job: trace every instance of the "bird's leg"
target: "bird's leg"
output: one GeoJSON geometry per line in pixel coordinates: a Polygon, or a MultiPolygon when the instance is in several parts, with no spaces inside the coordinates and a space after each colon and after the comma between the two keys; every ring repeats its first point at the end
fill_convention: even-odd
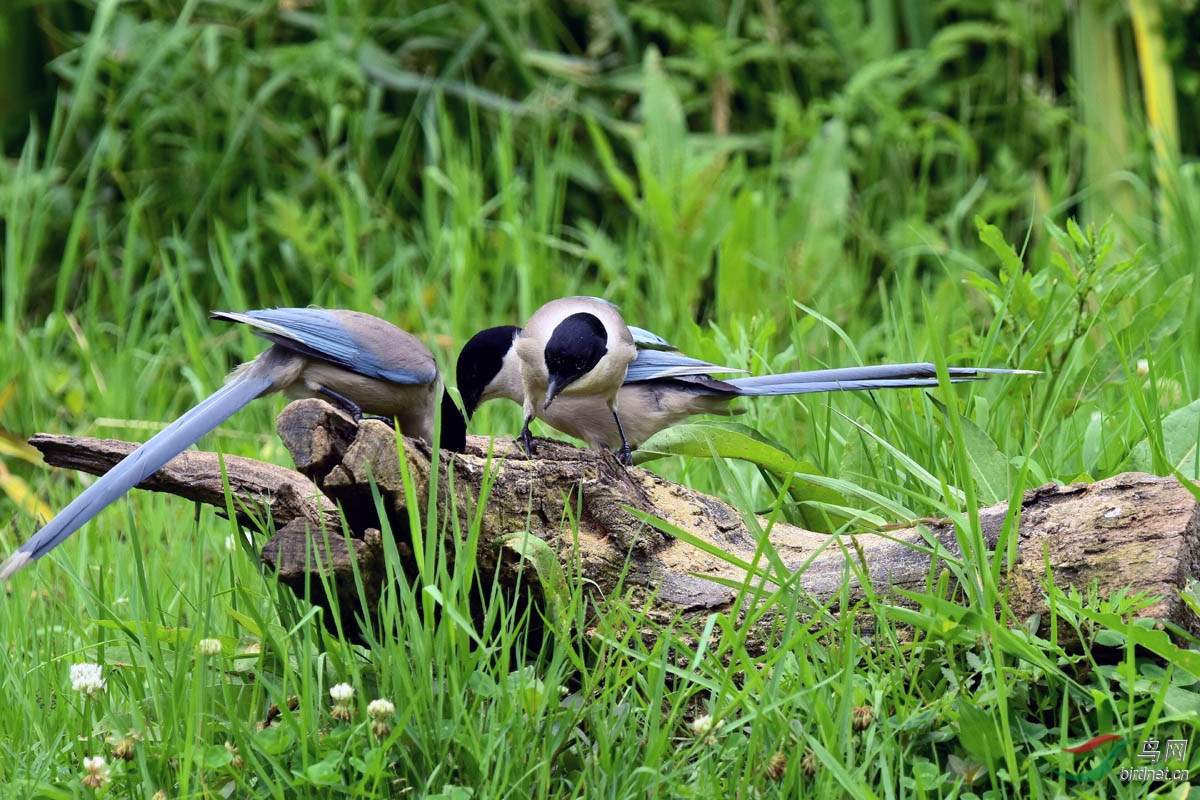
{"type": "Polygon", "coordinates": [[[535,449],[534,439],[530,430],[530,425],[533,418],[533,414],[527,414],[524,420],[524,424],[521,432],[517,438],[517,443],[522,446],[526,453],[532,458],[534,457],[535,449]]]}
{"type": "Polygon", "coordinates": [[[622,444],[621,448],[614,453],[621,464],[625,466],[633,466],[632,451],[630,446],[627,440],[619,417],[615,408],[613,408],[612,412],[621,438],[622,444]]]}
{"type": "Polygon", "coordinates": [[[332,400],[334,404],[351,415],[356,424],[365,419],[375,419],[391,425],[395,422],[390,418],[378,415],[364,413],[358,404],[327,386],[322,385],[317,388],[317,392],[332,400]]]}
{"type": "Polygon", "coordinates": [[[359,405],[343,395],[324,385],[317,386],[318,393],[323,395],[333,401],[333,403],[351,415],[351,416],[357,424],[363,417],[363,412],[359,405]]]}

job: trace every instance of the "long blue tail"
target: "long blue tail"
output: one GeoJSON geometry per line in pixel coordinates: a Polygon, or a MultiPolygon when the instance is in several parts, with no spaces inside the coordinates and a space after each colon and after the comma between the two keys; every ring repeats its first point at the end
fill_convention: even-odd
{"type": "Polygon", "coordinates": [[[250,402],[273,387],[272,377],[267,369],[254,369],[259,364],[251,364],[218,390],[131,453],[76,498],[0,565],[0,581],[4,581],[29,563],[41,557],[61,543],[101,511],[250,402]]]}
{"type": "MultiPolygon", "coordinates": [[[[936,387],[938,383],[935,364],[920,362],[903,364],[842,368],[727,379],[722,381],[737,388],[739,394],[746,396],[783,395],[824,392],[903,388],[936,387]]],[[[1033,371],[996,368],[977,368],[949,367],[948,372],[952,383],[970,382],[984,379],[987,374],[1037,374],[1033,371]]]]}

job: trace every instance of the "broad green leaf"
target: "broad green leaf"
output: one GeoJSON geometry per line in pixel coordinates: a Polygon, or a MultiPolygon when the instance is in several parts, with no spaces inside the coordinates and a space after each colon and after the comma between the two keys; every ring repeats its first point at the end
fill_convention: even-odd
{"type": "Polygon", "coordinates": [[[254,735],[254,744],[256,748],[269,755],[278,756],[292,750],[295,746],[295,727],[288,725],[272,725],[257,731],[254,735]]]}
{"type": "MultiPolygon", "coordinates": [[[[1009,460],[985,431],[971,420],[959,415],[964,440],[961,444],[965,447],[972,478],[975,482],[979,500],[986,504],[999,503],[1008,497],[1010,482],[1010,467],[1009,460]]],[[[945,416],[947,410],[945,404],[930,396],[931,403],[945,416]]]]}
{"type": "MultiPolygon", "coordinates": [[[[784,450],[747,426],[730,422],[700,422],[672,427],[659,432],[641,445],[635,453],[635,462],[641,464],[663,457],[671,456],[735,458],[752,463],[785,481],[796,475],[825,477],[816,466],[808,462],[797,460],[784,450]]],[[[831,525],[836,529],[854,515],[838,513],[836,509],[850,507],[847,496],[827,487],[818,486],[806,481],[791,481],[788,485],[789,496],[798,503],[823,506],[823,514],[811,513],[802,505],[801,514],[805,525],[814,529],[824,529],[831,525]]]]}
{"type": "Polygon", "coordinates": [[[1096,611],[1071,602],[1073,612],[1123,635],[1131,642],[1160,657],[1165,661],[1185,670],[1193,676],[1200,676],[1200,652],[1184,649],[1172,642],[1169,634],[1164,630],[1143,627],[1135,622],[1131,623],[1116,613],[1096,611]]]}
{"type": "MultiPolygon", "coordinates": [[[[1186,477],[1194,478],[1200,466],[1197,462],[1197,449],[1200,444],[1200,400],[1197,400],[1169,414],[1161,423],[1163,445],[1166,459],[1172,468],[1186,477]]],[[[1148,437],[1134,446],[1124,466],[1127,471],[1154,472],[1154,459],[1148,437]]]]}
{"type": "Polygon", "coordinates": [[[1191,688],[1185,689],[1172,685],[1166,686],[1164,701],[1164,708],[1173,715],[1180,717],[1196,719],[1200,717],[1200,694],[1191,688]]]}
{"type": "Polygon", "coordinates": [[[304,771],[303,776],[313,784],[319,786],[339,786],[344,783],[341,772],[341,764],[342,754],[334,753],[323,760],[311,765],[304,771]]]}
{"type": "Polygon", "coordinates": [[[1001,261],[1002,269],[1000,275],[1001,283],[1008,283],[1012,278],[1023,270],[1023,264],[1013,247],[1008,243],[1000,229],[986,222],[981,217],[976,217],[975,222],[980,239],[1001,261]]]}
{"type": "Polygon", "coordinates": [[[986,222],[983,218],[976,216],[975,223],[980,239],[1001,261],[998,276],[1001,286],[1011,287],[1012,293],[1011,305],[1024,313],[1042,312],[1041,304],[1030,285],[1032,279],[1025,269],[1020,257],[1008,242],[999,228],[986,222]]]}
{"type": "Polygon", "coordinates": [[[546,705],[557,701],[557,693],[552,697],[548,696],[549,692],[546,682],[540,679],[535,669],[530,666],[510,672],[505,679],[505,694],[510,698],[516,698],[517,703],[524,713],[530,717],[534,716],[546,705]]]}
{"type": "Polygon", "coordinates": [[[227,767],[232,763],[233,758],[233,754],[225,745],[206,745],[202,749],[198,760],[205,770],[218,770],[227,767]]]}
{"type": "Polygon", "coordinates": [[[994,764],[1003,754],[1002,736],[992,715],[976,705],[967,697],[959,697],[956,704],[959,714],[959,740],[966,751],[978,761],[986,765],[994,764]]]}
{"type": "Polygon", "coordinates": [[[777,475],[785,476],[795,472],[819,474],[815,466],[798,460],[748,427],[737,423],[697,422],[672,427],[661,431],[642,444],[635,453],[635,460],[640,464],[667,456],[709,457],[715,456],[741,459],[758,465],[777,475]]]}
{"type": "Polygon", "coordinates": [[[518,532],[502,537],[499,541],[500,545],[511,550],[532,566],[543,592],[546,615],[555,633],[561,637],[569,635],[571,628],[571,593],[565,574],[556,554],[546,542],[526,532],[518,532]]]}

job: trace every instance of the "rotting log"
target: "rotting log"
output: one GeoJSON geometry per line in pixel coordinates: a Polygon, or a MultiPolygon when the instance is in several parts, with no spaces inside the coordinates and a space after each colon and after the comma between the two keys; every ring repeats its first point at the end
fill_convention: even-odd
{"type": "MultiPolygon", "coordinates": [[[[514,532],[527,531],[553,549],[568,575],[579,574],[588,590],[606,597],[621,583],[626,601],[643,609],[653,624],[696,630],[712,612],[745,613],[734,588],[748,578],[737,562],[752,563],[774,576],[754,529],[764,530],[785,571],[799,572],[794,585],[820,603],[847,589],[852,603],[863,596],[857,575],[868,575],[875,594],[903,588],[922,592],[942,567],[930,561],[939,548],[952,558],[960,553],[951,525],[934,521],[908,527],[830,536],[779,522],[747,519],[725,502],[668,481],[642,468],[622,468],[611,454],[540,439],[533,461],[510,440],[471,436],[466,454],[441,453],[438,493],[443,520],[452,508],[460,531],[469,530],[483,486],[490,486],[481,522],[478,573],[526,587],[537,583],[519,579],[519,555],[495,544],[514,532]],[[730,555],[723,559],[647,524],[634,511],[663,520],[730,555]]],[[[423,520],[432,473],[429,448],[422,442],[404,439],[400,457],[393,427],[372,419],[357,426],[320,399],[291,403],[278,418],[278,431],[302,474],[246,459],[224,458],[231,489],[239,499],[272,512],[278,532],[262,549],[263,560],[294,590],[327,607],[314,571],[324,562],[340,599],[345,624],[357,599],[353,571],[356,564],[372,606],[384,577],[383,551],[371,485],[380,493],[405,569],[416,573],[406,532],[408,516],[401,460],[413,484],[423,520]],[[339,503],[346,517],[347,531],[333,510],[339,503]]],[[[1138,615],[1168,621],[1196,633],[1200,622],[1179,597],[1179,590],[1200,571],[1200,510],[1194,497],[1174,479],[1129,472],[1091,484],[1041,487],[1024,494],[1015,560],[1003,573],[1010,606],[1019,619],[1042,613],[1043,635],[1048,622],[1043,585],[1048,564],[1059,587],[1096,585],[1102,598],[1120,589],[1160,598],[1138,615]]],[[[188,452],[142,485],[225,508],[220,466],[215,454],[188,452]]],[[[40,434],[31,440],[53,465],[103,473],[133,447],[124,443],[40,434]]],[[[986,547],[994,549],[1008,510],[1004,504],[980,509],[980,521],[986,547]]],[[[751,649],[768,647],[776,619],[757,617],[751,649]]],[[[1063,627],[1059,642],[1071,647],[1075,634],[1063,627]]],[[[441,526],[452,537],[455,526],[441,526]]]]}
{"type": "MultiPolygon", "coordinates": [[[[169,493],[226,511],[226,498],[223,476],[228,479],[236,514],[241,522],[251,524],[254,517],[263,518],[268,512],[277,523],[300,519],[317,524],[338,525],[339,515],[334,503],[320,493],[312,480],[290,469],[248,458],[201,451],[185,451],[138,485],[141,489],[169,493]]],[[[104,474],[137,448],[138,444],[117,440],[38,433],[28,440],[39,451],[48,465],[97,475],[104,474]]]]}

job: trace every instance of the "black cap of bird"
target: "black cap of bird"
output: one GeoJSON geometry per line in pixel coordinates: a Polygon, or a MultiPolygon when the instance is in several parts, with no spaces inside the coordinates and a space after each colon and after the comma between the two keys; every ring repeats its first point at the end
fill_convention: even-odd
{"type": "Polygon", "coordinates": [[[619,461],[627,465],[632,463],[631,449],[624,437],[616,403],[617,394],[625,378],[627,367],[638,356],[633,336],[615,306],[596,298],[568,297],[546,303],[534,313],[512,341],[518,358],[525,416],[520,441],[532,456],[535,447],[528,427],[537,414],[546,412],[558,396],[591,398],[608,408],[622,444],[616,450],[619,461]]]}

